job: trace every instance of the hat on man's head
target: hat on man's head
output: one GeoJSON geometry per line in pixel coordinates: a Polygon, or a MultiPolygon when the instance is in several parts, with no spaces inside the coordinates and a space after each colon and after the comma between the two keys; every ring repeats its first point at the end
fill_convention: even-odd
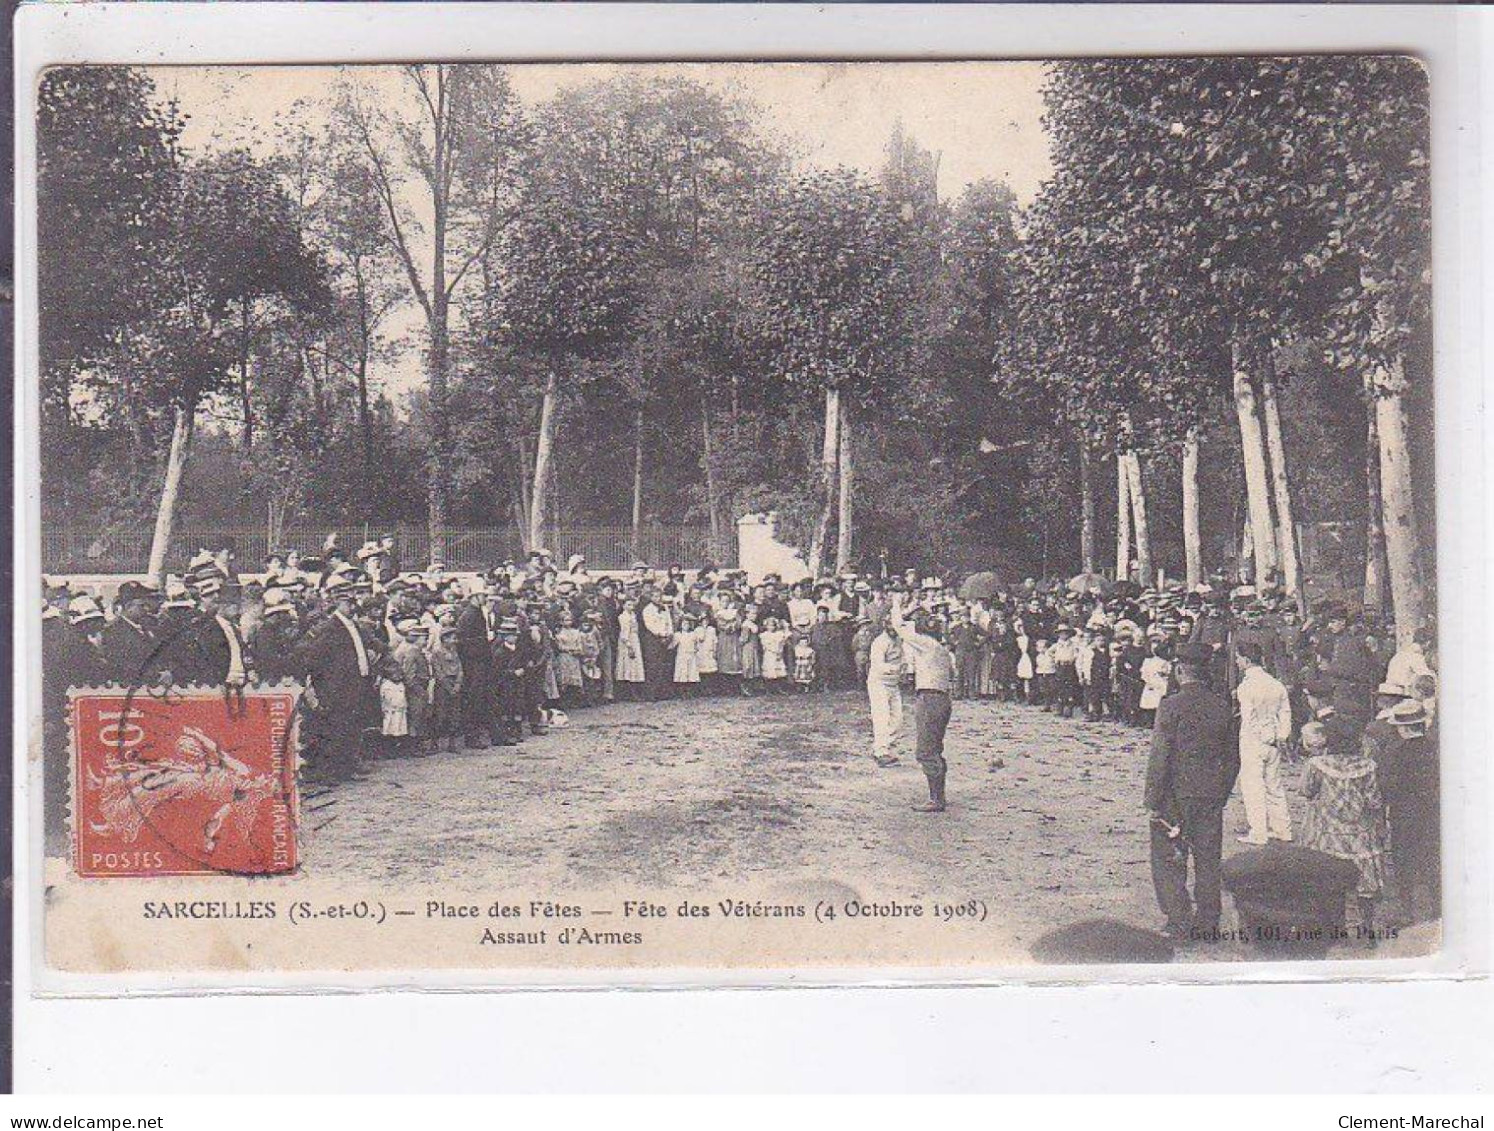
{"type": "Polygon", "coordinates": [[[166,580],[164,594],[165,598],[163,609],[182,608],[193,608],[194,604],[188,590],[179,577],[170,574],[166,580]]]}
{"type": "Polygon", "coordinates": [[[355,586],[347,573],[339,571],[327,575],[322,584],[322,593],[332,599],[351,598],[356,594],[355,586]]]}
{"type": "Polygon", "coordinates": [[[68,601],[68,622],[75,627],[95,627],[103,623],[105,616],[95,599],[87,594],[81,594],[68,601]]]}
{"type": "Polygon", "coordinates": [[[288,615],[295,616],[297,611],[285,590],[278,587],[270,587],[265,590],[263,598],[264,612],[266,616],[277,615],[288,615]]]}
{"type": "Polygon", "coordinates": [[[1424,705],[1420,700],[1412,699],[1406,699],[1392,708],[1388,719],[1397,728],[1416,729],[1423,728],[1429,719],[1424,705]]]}

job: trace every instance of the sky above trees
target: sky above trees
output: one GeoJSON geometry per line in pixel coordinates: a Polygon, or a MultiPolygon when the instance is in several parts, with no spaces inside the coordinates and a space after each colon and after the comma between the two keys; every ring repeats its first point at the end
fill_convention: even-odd
{"type": "MultiPolygon", "coordinates": [[[[1009,184],[1019,205],[1028,205],[1051,172],[1049,139],[1041,124],[1043,62],[875,63],[515,64],[507,68],[515,94],[531,110],[566,89],[627,74],[661,78],[681,75],[756,106],[763,135],[778,140],[802,168],[843,166],[873,175],[885,163],[888,140],[900,122],[910,138],[939,157],[937,188],[941,199],[952,200],[977,180],[992,179],[1009,184]]],[[[187,119],[181,143],[197,154],[237,145],[265,155],[274,148],[276,121],[297,114],[314,124],[330,110],[340,85],[352,81],[373,94],[403,99],[397,68],[381,66],[309,67],[166,67],[141,69],[155,80],[160,97],[176,99],[187,119]]],[[[419,352],[406,349],[379,360],[371,377],[402,407],[405,394],[422,386],[419,352]]],[[[419,332],[421,314],[411,303],[393,311],[386,330],[395,338],[419,332]]]]}

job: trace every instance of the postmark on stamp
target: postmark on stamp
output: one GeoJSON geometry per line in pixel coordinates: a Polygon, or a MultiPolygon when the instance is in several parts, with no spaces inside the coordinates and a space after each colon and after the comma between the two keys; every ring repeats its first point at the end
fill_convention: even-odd
{"type": "Polygon", "coordinates": [[[298,810],[295,774],[298,743],[295,688],[284,685],[250,689],[229,699],[220,688],[196,687],[151,693],[122,689],[72,689],[70,699],[73,812],[72,848],[75,871],[82,877],[115,877],[223,874],[250,876],[285,874],[297,870],[298,810]]]}

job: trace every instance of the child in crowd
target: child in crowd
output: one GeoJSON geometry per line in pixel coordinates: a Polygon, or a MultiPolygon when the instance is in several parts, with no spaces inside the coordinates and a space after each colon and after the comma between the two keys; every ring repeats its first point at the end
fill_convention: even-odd
{"type": "Polygon", "coordinates": [[[763,656],[760,627],[758,623],[756,605],[747,605],[739,629],[739,648],[741,659],[741,691],[744,696],[757,695],[763,688],[763,656]]]}
{"type": "Polygon", "coordinates": [[[949,643],[955,657],[955,699],[970,699],[978,696],[980,681],[980,660],[982,635],[969,616],[960,611],[956,616],[949,632],[949,643]]]}
{"type": "Polygon", "coordinates": [[[774,693],[784,691],[789,675],[785,660],[785,648],[790,635],[780,618],[769,616],[765,622],[759,640],[762,652],[761,672],[765,690],[774,693]]]}
{"type": "Polygon", "coordinates": [[[581,663],[583,683],[583,700],[588,705],[595,705],[603,701],[604,687],[602,659],[604,651],[601,627],[603,619],[598,611],[590,610],[585,614],[581,628],[582,642],[581,663]]]}
{"type": "Polygon", "coordinates": [[[401,670],[406,700],[407,733],[412,753],[423,756],[434,752],[435,748],[431,724],[432,686],[433,675],[428,650],[429,629],[422,621],[407,618],[397,625],[399,644],[395,647],[392,657],[401,670]]]}
{"type": "Polygon", "coordinates": [[[436,631],[431,633],[428,656],[432,676],[431,729],[436,749],[453,752],[459,749],[461,728],[460,709],[463,669],[455,645],[457,631],[455,609],[448,609],[440,616],[436,631]]]}
{"type": "Polygon", "coordinates": [[[619,631],[615,675],[615,685],[618,696],[626,701],[640,698],[645,678],[637,601],[630,597],[623,601],[619,617],[619,631]]]}
{"type": "Polygon", "coordinates": [[[718,647],[719,635],[711,614],[707,612],[703,617],[699,626],[695,644],[696,650],[696,664],[700,679],[701,689],[705,694],[714,695],[718,689],[718,647]]]}
{"type": "Polygon", "coordinates": [[[1106,713],[1106,705],[1110,692],[1110,657],[1109,644],[1102,630],[1093,630],[1086,633],[1086,643],[1083,675],[1084,681],[1084,709],[1086,718],[1091,721],[1100,721],[1106,713]]]}
{"type": "Polygon", "coordinates": [[[680,628],[674,633],[675,653],[675,663],[673,677],[677,693],[683,695],[694,695],[699,693],[701,680],[699,665],[699,644],[701,633],[696,616],[685,614],[681,617],[680,628]]]}
{"type": "Polygon", "coordinates": [[[1019,619],[1015,625],[1015,642],[1017,653],[1017,662],[1015,668],[1015,676],[1020,685],[1022,698],[1029,704],[1037,703],[1035,671],[1031,650],[1031,643],[1023,622],[1019,619]]]}
{"type": "Polygon", "coordinates": [[[879,632],[877,627],[868,617],[859,617],[852,641],[852,646],[859,687],[866,684],[869,669],[872,644],[879,632]]]}
{"type": "MultiPolygon", "coordinates": [[[[793,680],[797,690],[802,693],[810,691],[816,683],[817,655],[811,634],[802,632],[797,635],[793,645],[792,652],[794,661],[793,680]]],[[[821,609],[822,615],[827,610],[821,609]]]]}
{"type": "Polygon", "coordinates": [[[380,667],[379,696],[381,711],[381,724],[380,731],[386,753],[392,755],[401,751],[408,733],[407,699],[403,673],[396,657],[392,654],[385,657],[380,667]]]}
{"type": "Polygon", "coordinates": [[[1072,717],[1073,712],[1082,704],[1077,669],[1078,656],[1075,641],[1075,631],[1071,626],[1061,625],[1057,631],[1057,638],[1052,646],[1054,665],[1054,704],[1056,712],[1065,718],[1072,717]]]}
{"type": "Polygon", "coordinates": [[[1056,671],[1056,661],[1052,646],[1047,639],[1039,639],[1036,644],[1034,667],[1035,702],[1046,711],[1052,711],[1054,702],[1054,679],[1056,671]]]}
{"type": "Polygon", "coordinates": [[[1138,708],[1145,725],[1150,727],[1154,721],[1156,709],[1167,692],[1172,669],[1171,654],[1164,640],[1157,639],[1152,642],[1150,654],[1142,661],[1140,673],[1142,686],[1138,708]]]}
{"type": "Polygon", "coordinates": [[[574,614],[568,609],[563,609],[560,618],[560,626],[555,634],[555,663],[560,703],[566,707],[574,707],[584,699],[585,683],[582,668],[582,660],[585,649],[585,638],[576,624],[574,614]]]}
{"type": "Polygon", "coordinates": [[[725,602],[715,615],[717,683],[720,690],[733,692],[740,691],[743,673],[742,648],[742,612],[735,599],[725,602]]]}

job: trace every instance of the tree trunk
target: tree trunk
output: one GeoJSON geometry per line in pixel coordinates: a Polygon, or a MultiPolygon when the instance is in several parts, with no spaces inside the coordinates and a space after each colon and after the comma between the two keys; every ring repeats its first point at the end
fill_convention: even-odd
{"type": "Polygon", "coordinates": [[[854,467],[852,445],[852,419],[849,399],[842,398],[839,407],[839,484],[836,568],[838,574],[844,574],[852,568],[852,559],[854,524],[853,510],[854,494],[854,467]]]}
{"type": "Polygon", "coordinates": [[[1138,582],[1144,586],[1151,586],[1155,580],[1152,571],[1152,558],[1142,465],[1138,454],[1134,450],[1125,454],[1127,468],[1128,494],[1131,502],[1136,551],[1138,582]]]}
{"type": "Polygon", "coordinates": [[[1095,503],[1090,451],[1087,440],[1081,435],[1079,442],[1079,462],[1081,497],[1081,555],[1082,569],[1085,574],[1095,573],[1095,540],[1096,526],[1095,503]]]}
{"type": "Polygon", "coordinates": [[[361,261],[355,261],[356,296],[358,308],[359,346],[357,365],[358,416],[361,446],[361,458],[365,488],[368,493],[365,506],[372,506],[374,477],[373,472],[373,438],[368,386],[368,367],[370,351],[370,333],[367,292],[362,272],[361,261]]]}
{"type": "Polygon", "coordinates": [[[1123,452],[1116,450],[1117,481],[1117,506],[1116,581],[1128,580],[1130,576],[1130,558],[1132,509],[1129,497],[1129,483],[1126,458],[1123,452]]]}
{"type": "Polygon", "coordinates": [[[529,548],[529,518],[531,507],[532,462],[529,450],[527,436],[522,428],[516,428],[514,434],[518,460],[515,477],[515,503],[517,510],[516,520],[522,549],[526,554],[529,548]]]}
{"type": "Polygon", "coordinates": [[[811,577],[820,577],[830,524],[837,504],[836,486],[839,442],[839,408],[840,394],[838,388],[832,386],[825,389],[824,436],[821,461],[821,505],[819,517],[811,541],[807,563],[811,577]]]}
{"type": "Polygon", "coordinates": [[[552,488],[554,444],[557,423],[557,402],[559,387],[559,361],[551,361],[542,398],[540,425],[535,458],[533,487],[531,493],[530,520],[530,548],[545,548],[545,526],[552,488]]]}
{"type": "Polygon", "coordinates": [[[1182,531],[1185,554],[1185,573],[1187,586],[1191,590],[1203,581],[1199,492],[1199,430],[1191,427],[1186,434],[1182,456],[1182,531]]]}
{"type": "Polygon", "coordinates": [[[1363,606],[1383,615],[1386,610],[1386,588],[1388,568],[1386,560],[1386,544],[1381,505],[1381,489],[1379,455],[1379,432],[1377,422],[1377,402],[1371,399],[1367,404],[1367,437],[1365,453],[1365,508],[1366,514],[1363,606]]]}
{"type": "Polygon", "coordinates": [[[447,560],[448,503],[446,479],[451,465],[447,400],[447,367],[448,355],[445,306],[441,302],[439,319],[432,319],[431,328],[429,409],[431,418],[431,448],[428,458],[428,530],[431,558],[443,561],[447,560]]]}
{"type": "Polygon", "coordinates": [[[1285,590],[1298,602],[1299,612],[1303,609],[1294,512],[1291,499],[1290,481],[1277,396],[1273,361],[1268,348],[1262,354],[1261,374],[1262,408],[1277,524],[1277,546],[1285,590]]]}
{"type": "Polygon", "coordinates": [[[248,371],[249,365],[251,333],[250,302],[246,299],[241,301],[241,317],[239,351],[239,387],[243,417],[243,450],[246,458],[252,455],[253,443],[254,418],[248,371]]]}
{"type": "Polygon", "coordinates": [[[643,491],[644,483],[644,435],[645,413],[641,403],[636,411],[631,522],[632,538],[631,548],[634,561],[642,560],[643,491]]]}
{"type": "Polygon", "coordinates": [[[711,556],[713,561],[719,556],[722,539],[722,519],[715,475],[709,399],[707,394],[702,400],[701,415],[702,439],[702,464],[704,472],[711,545],[711,556]]]}
{"type": "Polygon", "coordinates": [[[1254,581],[1258,588],[1268,584],[1276,566],[1275,539],[1271,511],[1269,479],[1261,426],[1257,412],[1256,397],[1250,370],[1251,355],[1241,343],[1235,342],[1231,346],[1234,398],[1241,439],[1242,455],[1254,555],[1254,581]]]}
{"type": "Polygon", "coordinates": [[[189,456],[194,424],[195,408],[177,406],[172,436],[147,569],[148,581],[158,588],[163,587],[166,563],[174,528],[182,480],[189,456]]]}
{"type": "Polygon", "coordinates": [[[1382,515],[1391,594],[1398,644],[1408,643],[1422,626],[1426,601],[1421,570],[1421,542],[1415,509],[1404,397],[1405,379],[1402,359],[1397,358],[1390,368],[1375,403],[1378,432],[1382,515]]]}

